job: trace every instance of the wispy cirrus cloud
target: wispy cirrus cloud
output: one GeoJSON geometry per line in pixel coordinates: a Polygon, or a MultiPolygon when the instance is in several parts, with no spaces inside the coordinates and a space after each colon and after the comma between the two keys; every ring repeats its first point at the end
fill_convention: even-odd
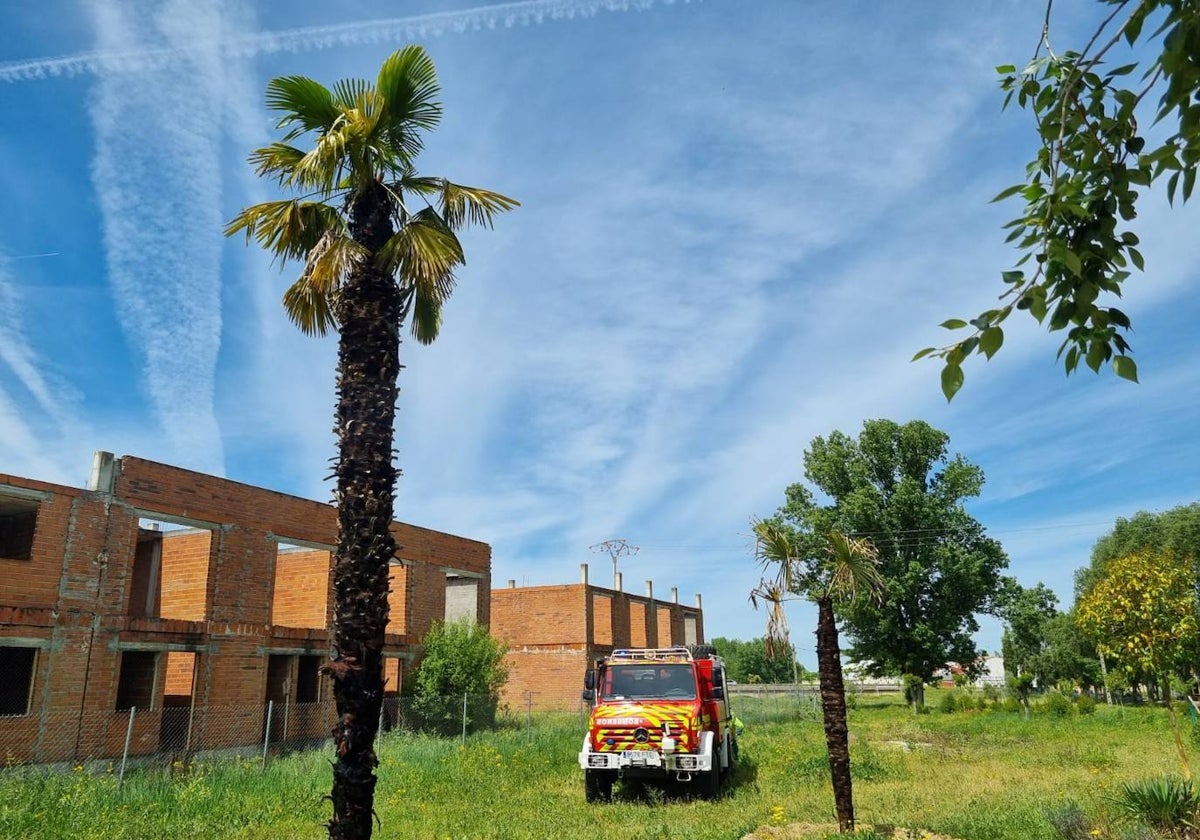
{"type": "Polygon", "coordinates": [[[224,86],[245,67],[222,54],[218,46],[225,32],[220,4],[165,0],[147,14],[100,2],[90,6],[102,51],[164,40],[180,49],[178,62],[143,72],[133,84],[128,77],[101,76],[89,108],[96,138],[91,177],[102,216],[107,273],[122,329],[142,365],[142,388],[166,438],[155,456],[218,474],[223,471],[222,442],[213,406],[215,369],[221,341],[221,156],[224,86]]]}

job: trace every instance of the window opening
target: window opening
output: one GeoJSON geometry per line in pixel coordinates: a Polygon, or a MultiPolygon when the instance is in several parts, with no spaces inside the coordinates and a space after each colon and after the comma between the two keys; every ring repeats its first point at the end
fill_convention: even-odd
{"type": "Polygon", "coordinates": [[[22,647],[0,647],[0,673],[3,677],[0,681],[0,715],[28,715],[32,695],[37,649],[22,647]]]}

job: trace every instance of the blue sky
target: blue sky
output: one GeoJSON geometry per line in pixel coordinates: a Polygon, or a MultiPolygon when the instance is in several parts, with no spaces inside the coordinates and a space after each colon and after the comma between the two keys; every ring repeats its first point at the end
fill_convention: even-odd
{"type": "MultiPolygon", "coordinates": [[[[9,207],[0,226],[0,471],[79,486],[96,448],[147,457],[313,498],[329,499],[334,341],[304,338],[285,319],[278,299],[294,275],[221,232],[238,208],[272,195],[244,163],[247,151],[274,138],[262,91],[272,75],[373,76],[384,56],[405,42],[423,42],[439,66],[446,115],[421,161],[421,171],[511,194],[523,207],[465,241],[468,259],[437,344],[404,343],[397,444],[403,469],[396,518],[491,542],[494,582],[569,583],[591,561],[594,581],[608,581],[612,564],[588,546],[618,536],[642,549],[620,563],[628,590],[703,594],[708,635],[759,636],[765,619],[746,600],[759,575],[750,554],[749,519],[773,512],[787,484],[802,478],[802,452],[815,435],[858,431],[866,418],[922,419],[950,433],[952,449],[983,467],[989,481],[970,509],[1004,545],[1021,583],[1046,582],[1069,602],[1072,574],[1117,516],[1195,501],[1200,452],[1196,398],[1198,211],[1150,197],[1137,223],[1149,272],[1134,279],[1125,298],[1142,385],[1088,373],[1066,379],[1053,357],[1059,340],[1017,321],[997,359],[968,365],[966,389],[947,406],[934,363],[909,363],[913,351],[946,338],[938,322],[988,309],[1013,258],[999,228],[1017,209],[987,201],[1020,177],[1034,147],[1025,114],[1001,111],[993,66],[1027,59],[1039,34],[1043,5],[1031,2],[893,4],[786,0],[559,0],[510,3],[356,0],[301,4],[244,0],[48,0],[9,7],[0,44],[0,185],[9,207]]],[[[1058,38],[1081,31],[1096,12],[1092,1],[1056,2],[1058,38]]],[[[812,611],[793,608],[794,637],[810,664],[812,611]]],[[[999,647],[999,625],[987,620],[979,643],[999,647]]]]}

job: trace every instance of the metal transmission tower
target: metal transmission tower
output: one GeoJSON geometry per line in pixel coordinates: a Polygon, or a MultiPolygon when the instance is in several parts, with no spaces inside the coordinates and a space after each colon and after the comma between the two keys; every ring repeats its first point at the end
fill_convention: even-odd
{"type": "Polygon", "coordinates": [[[618,558],[622,556],[629,556],[636,555],[641,549],[637,546],[629,545],[625,539],[611,539],[589,546],[589,550],[593,552],[603,552],[610,555],[613,565],[613,590],[618,589],[618,558]]]}

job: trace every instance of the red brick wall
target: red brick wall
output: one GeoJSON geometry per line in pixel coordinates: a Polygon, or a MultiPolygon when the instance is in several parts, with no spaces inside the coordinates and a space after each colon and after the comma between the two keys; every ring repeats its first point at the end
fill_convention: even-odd
{"type": "Polygon", "coordinates": [[[206,530],[182,530],[163,533],[160,575],[161,586],[160,607],[159,617],[192,621],[205,621],[208,601],[208,580],[213,533],[206,530]]]}
{"type": "Polygon", "coordinates": [[[582,584],[492,590],[492,635],[515,648],[542,645],[562,646],[567,645],[582,647],[586,645],[588,636],[584,618],[586,590],[582,584]]]}
{"type": "Polygon", "coordinates": [[[527,649],[509,651],[505,658],[505,664],[509,670],[509,678],[502,692],[502,699],[514,713],[526,710],[529,699],[527,692],[532,692],[532,710],[574,710],[580,708],[583,676],[588,666],[587,651],[572,649],[527,649]]]}
{"type": "MultiPolygon", "coordinates": [[[[0,561],[0,637],[47,640],[37,659],[31,715],[4,723],[3,743],[20,741],[45,760],[71,760],[76,737],[84,753],[120,748],[127,719],[114,711],[120,649],[158,647],[161,663],[156,673],[155,704],[164,694],[185,695],[192,689],[188,658],[196,665],[198,706],[245,707],[201,719],[220,721],[220,741],[230,746],[256,742],[261,734],[266,662],[264,649],[306,650],[323,656],[329,649],[319,586],[297,578],[294,585],[310,599],[306,603],[286,591],[293,583],[285,562],[276,564],[280,542],[333,543],[336,524],[334,508],[326,505],[127,456],[115,462],[113,492],[91,492],[0,474],[0,493],[5,485],[42,493],[30,561],[0,561]],[[212,528],[163,537],[159,618],[127,615],[139,518],[212,523],[212,528]],[[75,733],[53,733],[72,753],[54,756],[42,749],[40,732],[81,711],[112,723],[75,733]],[[167,644],[195,646],[196,654],[166,652],[167,644]],[[295,628],[281,624],[280,617],[302,625],[295,628]]],[[[490,583],[490,548],[486,544],[394,522],[399,554],[413,565],[397,575],[390,653],[414,654],[412,645],[444,611],[445,569],[454,569],[481,575],[479,621],[487,623],[490,583]]],[[[156,747],[153,715],[139,716],[135,750],[156,747]]],[[[199,732],[196,741],[215,747],[212,737],[199,732]]]]}
{"type": "Polygon", "coordinates": [[[330,564],[330,551],[308,550],[280,550],[276,563],[271,618],[272,625],[323,629],[327,626],[327,610],[329,606],[329,590],[331,585],[330,564]]]}

